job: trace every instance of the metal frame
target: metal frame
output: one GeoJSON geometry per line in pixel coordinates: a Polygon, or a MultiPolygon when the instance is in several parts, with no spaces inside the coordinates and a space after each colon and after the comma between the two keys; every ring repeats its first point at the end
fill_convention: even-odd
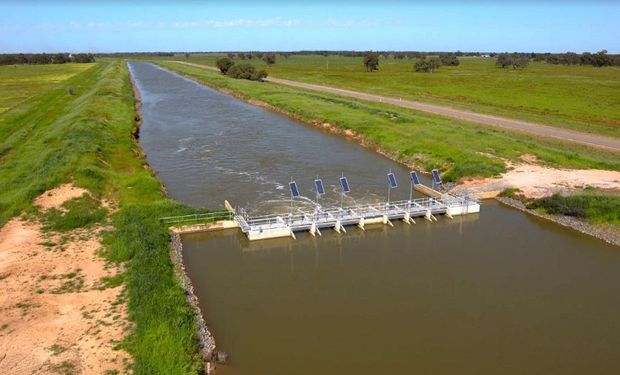
{"type": "Polygon", "coordinates": [[[467,197],[457,197],[445,194],[442,198],[424,198],[383,203],[368,204],[342,208],[338,207],[325,209],[317,208],[314,213],[299,212],[279,215],[275,214],[256,216],[250,216],[242,209],[236,213],[235,219],[244,233],[252,231],[261,231],[284,228],[289,228],[292,232],[309,230],[313,227],[318,228],[330,228],[335,226],[338,221],[342,225],[351,225],[358,224],[361,219],[367,220],[377,218],[385,217],[390,220],[399,219],[404,219],[407,213],[410,217],[417,217],[426,216],[429,211],[433,215],[447,213],[450,207],[463,206],[478,202],[467,197]]]}

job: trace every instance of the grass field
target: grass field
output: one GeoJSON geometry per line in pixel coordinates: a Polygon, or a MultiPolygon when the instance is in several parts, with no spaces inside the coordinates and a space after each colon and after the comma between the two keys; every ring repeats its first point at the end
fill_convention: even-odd
{"type": "Polygon", "coordinates": [[[515,160],[526,154],[535,155],[541,162],[551,166],[579,168],[595,168],[620,170],[620,159],[617,154],[583,146],[567,145],[557,141],[545,140],[525,135],[510,133],[497,128],[468,124],[410,110],[377,103],[369,103],[272,84],[232,79],[218,73],[184,65],[159,61],[162,66],[199,79],[207,84],[232,90],[248,98],[258,99],[306,119],[332,123],[342,128],[351,129],[365,136],[366,140],[379,146],[402,161],[427,171],[437,167],[443,170],[445,180],[455,181],[464,176],[493,176],[505,171],[505,162],[499,158],[515,160]]]}
{"type": "Polygon", "coordinates": [[[51,64],[47,65],[10,65],[0,66],[0,114],[10,108],[36,94],[53,86],[53,85],[63,81],[93,66],[93,64],[51,64]]]}
{"type": "MultiPolygon", "coordinates": [[[[120,207],[110,218],[113,228],[104,236],[105,256],[109,261],[125,263],[124,282],[128,297],[128,314],[135,327],[123,345],[133,357],[133,374],[172,374],[197,373],[201,367],[196,325],[192,309],[186,302],[184,292],[176,280],[169,255],[169,237],[166,230],[158,222],[158,217],[195,212],[167,198],[159,181],[146,166],[141,151],[132,134],[136,126],[133,94],[126,65],[120,61],[107,61],[98,63],[0,115],[0,226],[4,225],[10,218],[23,212],[36,216],[31,200],[40,194],[64,182],[74,181],[76,185],[89,189],[96,197],[114,200],[120,207]],[[76,95],[66,93],[69,86],[76,88],[76,95]]],[[[61,217],[53,215],[41,218],[53,230],[64,230],[91,225],[101,219],[103,213],[87,199],[75,201],[67,214],[61,217]]],[[[33,76],[47,77],[36,73],[37,68],[46,73],[48,66],[30,66],[33,76]]],[[[33,79],[25,80],[25,91],[31,90],[33,79]]]]}
{"type": "MultiPolygon", "coordinates": [[[[443,66],[435,73],[417,73],[413,71],[414,60],[380,59],[379,71],[366,73],[360,57],[345,57],[333,55],[327,57],[294,55],[286,59],[278,55],[276,64],[268,67],[262,60],[238,60],[259,66],[275,77],[339,87],[377,94],[446,105],[486,113],[568,128],[581,131],[620,137],[620,67],[599,68],[588,66],[573,66],[553,65],[542,62],[531,62],[528,68],[521,70],[495,68],[495,59],[460,57],[461,64],[456,67],[443,66]]],[[[173,59],[214,66],[216,59],[222,55],[192,55],[187,61],[184,56],[177,56],[173,59]]]]}

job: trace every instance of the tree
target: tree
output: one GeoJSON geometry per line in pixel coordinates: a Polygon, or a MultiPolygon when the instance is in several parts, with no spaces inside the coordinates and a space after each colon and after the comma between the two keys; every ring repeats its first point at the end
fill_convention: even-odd
{"type": "Polygon", "coordinates": [[[235,55],[232,53],[227,53],[227,57],[232,60],[233,58],[234,60],[235,55]]]}
{"type": "Polygon", "coordinates": [[[63,64],[69,61],[68,55],[63,53],[58,53],[53,56],[52,61],[55,64],[63,64]]]}
{"type": "Polygon", "coordinates": [[[414,64],[414,70],[417,72],[426,72],[433,73],[441,64],[441,63],[440,59],[436,58],[432,58],[426,59],[428,58],[424,57],[420,59],[414,64]]]}
{"type": "Polygon", "coordinates": [[[521,68],[526,68],[529,63],[529,54],[519,54],[515,53],[511,54],[506,53],[502,53],[497,56],[496,65],[498,67],[505,68],[511,65],[514,69],[521,68]]]}
{"type": "Polygon", "coordinates": [[[267,65],[272,65],[276,63],[276,55],[273,53],[268,53],[263,56],[263,59],[267,65]]]}
{"type": "Polygon", "coordinates": [[[190,55],[189,53],[185,53],[185,58],[188,59],[189,59],[190,55]]]}
{"type": "Polygon", "coordinates": [[[241,79],[245,79],[257,81],[261,81],[268,76],[266,70],[258,70],[252,65],[243,63],[232,66],[225,74],[233,78],[241,79]]]}
{"type": "Polygon", "coordinates": [[[242,60],[245,60],[246,58],[246,57],[245,53],[243,53],[241,52],[237,54],[238,58],[242,60]]]}
{"type": "Polygon", "coordinates": [[[216,61],[216,65],[220,70],[223,74],[227,74],[229,70],[234,64],[234,62],[230,59],[226,57],[222,58],[221,58],[216,61]]]}
{"type": "Polygon", "coordinates": [[[379,62],[379,56],[375,53],[371,52],[367,52],[364,57],[363,62],[365,67],[368,72],[371,72],[375,70],[378,70],[379,62]]]}
{"type": "Polygon", "coordinates": [[[591,65],[598,67],[609,66],[613,65],[613,59],[608,55],[607,54],[607,50],[601,50],[595,54],[591,55],[591,65]]]}
{"type": "Polygon", "coordinates": [[[511,61],[513,69],[522,68],[526,68],[529,64],[529,56],[525,56],[515,55],[512,59],[512,61],[511,61]]]}
{"type": "Polygon", "coordinates": [[[456,55],[452,55],[444,54],[439,57],[440,61],[442,65],[451,66],[457,66],[461,63],[460,62],[456,55]]]}
{"type": "Polygon", "coordinates": [[[504,68],[511,65],[510,57],[508,54],[504,53],[497,55],[496,65],[497,67],[504,68]]]}

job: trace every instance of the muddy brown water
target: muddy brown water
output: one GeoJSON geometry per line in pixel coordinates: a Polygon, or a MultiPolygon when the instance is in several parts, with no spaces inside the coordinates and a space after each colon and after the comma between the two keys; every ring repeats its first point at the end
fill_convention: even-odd
{"type": "MultiPolygon", "coordinates": [[[[229,353],[229,364],[219,368],[222,374],[373,374],[382,373],[457,374],[620,374],[620,249],[493,202],[484,202],[481,214],[430,223],[420,219],[415,225],[396,223],[394,228],[375,226],[363,232],[351,227],[344,236],[326,230],[318,239],[301,233],[296,241],[287,239],[250,242],[237,231],[183,236],[186,264],[207,321],[220,349],[229,353]]],[[[328,193],[321,204],[340,204],[337,182],[342,172],[349,177],[353,192],[344,204],[386,200],[385,173],[391,168],[399,177],[400,187],[392,192],[392,199],[408,199],[407,169],[351,142],[244,103],[148,63],[131,63],[130,68],[143,98],[143,122],[140,140],[150,163],[174,198],[198,207],[219,207],[224,199],[257,213],[286,209],[290,202],[286,185],[292,176],[299,183],[305,198],[294,202],[295,210],[313,207],[312,181],[317,174],[325,180],[328,193]]]]}

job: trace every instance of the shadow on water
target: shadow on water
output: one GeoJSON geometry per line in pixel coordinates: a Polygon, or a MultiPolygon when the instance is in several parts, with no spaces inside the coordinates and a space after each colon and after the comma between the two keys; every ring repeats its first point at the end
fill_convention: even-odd
{"type": "MultiPolygon", "coordinates": [[[[492,202],[483,204],[481,215],[441,219],[436,224],[419,219],[415,225],[375,226],[363,231],[351,226],[343,236],[327,230],[318,238],[301,233],[296,241],[281,239],[251,243],[236,231],[188,235],[183,238],[187,268],[218,346],[229,354],[230,361],[223,374],[344,374],[411,373],[434,374],[607,374],[620,372],[620,251],[602,242],[492,202]]],[[[391,168],[401,180],[401,187],[392,197],[408,197],[405,168],[342,138],[338,138],[252,106],[149,64],[135,63],[130,66],[144,100],[141,141],[150,162],[174,198],[196,206],[216,206],[226,199],[261,212],[288,202],[287,183],[292,175],[310,200],[312,181],[317,174],[324,178],[328,189],[336,189],[342,171],[349,177],[357,201],[383,200],[385,196],[385,172],[391,168]]],[[[339,202],[340,197],[333,192],[326,197],[325,204],[339,202]]]]}

